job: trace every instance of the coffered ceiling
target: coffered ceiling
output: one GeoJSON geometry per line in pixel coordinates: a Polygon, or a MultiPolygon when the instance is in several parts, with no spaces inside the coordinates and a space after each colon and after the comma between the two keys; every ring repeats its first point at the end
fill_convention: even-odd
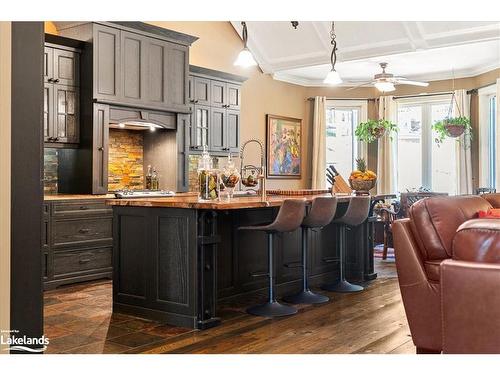
{"type": "MultiPolygon", "coordinates": [[[[378,63],[389,62],[389,72],[411,79],[426,80],[430,81],[434,80],[472,76],[500,67],[500,22],[455,21],[431,22],[396,21],[382,22],[339,21],[335,23],[338,46],[338,61],[337,70],[345,81],[357,81],[370,80],[374,74],[380,71],[378,63]]],[[[330,22],[300,22],[296,31],[289,22],[257,22],[247,21],[248,33],[248,45],[263,71],[272,75],[276,79],[308,86],[323,85],[322,80],[330,69],[329,64],[331,48],[330,41],[330,22]]],[[[233,27],[241,36],[241,22],[232,22],[233,27]]]]}

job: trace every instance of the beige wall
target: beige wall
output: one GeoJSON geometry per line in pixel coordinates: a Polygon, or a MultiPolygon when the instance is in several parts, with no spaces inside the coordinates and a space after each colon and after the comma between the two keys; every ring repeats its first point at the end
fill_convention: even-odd
{"type": "MultiPolygon", "coordinates": [[[[242,108],[241,112],[242,130],[241,138],[242,142],[251,138],[258,138],[265,142],[265,115],[269,113],[278,115],[294,117],[303,119],[303,171],[301,180],[272,180],[268,182],[269,187],[297,188],[310,187],[310,164],[311,156],[312,130],[310,126],[312,122],[311,103],[306,99],[318,95],[333,98],[375,98],[381,95],[375,88],[366,87],[349,90],[344,87],[304,87],[273,80],[271,76],[264,74],[257,68],[243,68],[235,67],[233,63],[242,47],[242,41],[229,22],[157,21],[149,23],[199,37],[190,50],[190,64],[223,71],[248,77],[242,88],[242,108]]],[[[397,96],[450,91],[454,85],[451,80],[432,81],[428,87],[405,86],[397,86],[397,90],[391,94],[397,96]]],[[[471,89],[495,82],[496,78],[500,76],[500,69],[498,69],[475,77],[456,79],[454,83],[455,89],[471,89]]],[[[370,168],[376,169],[376,146],[370,144],[368,162],[370,168]]],[[[46,25],[46,32],[56,33],[56,28],[49,21],[46,25]]],[[[377,112],[373,104],[369,106],[369,119],[377,112]]],[[[258,163],[257,156],[252,162],[258,163]]]]}
{"type": "MultiPolygon", "coordinates": [[[[10,161],[10,139],[11,117],[10,119],[11,105],[11,22],[0,22],[0,176],[3,176],[0,180],[0,330],[8,330],[10,325],[10,161]]],[[[0,354],[5,353],[4,347],[0,346],[0,354]]]]}

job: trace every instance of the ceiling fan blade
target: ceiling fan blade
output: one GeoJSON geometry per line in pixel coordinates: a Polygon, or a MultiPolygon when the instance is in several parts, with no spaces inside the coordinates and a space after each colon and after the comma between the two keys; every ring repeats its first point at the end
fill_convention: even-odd
{"type": "Polygon", "coordinates": [[[412,85],[417,86],[426,87],[430,84],[427,82],[417,81],[409,80],[402,78],[398,77],[395,81],[396,84],[401,84],[412,85]]]}
{"type": "MultiPolygon", "coordinates": [[[[374,82],[371,81],[369,82],[365,82],[361,84],[351,87],[347,88],[346,91],[354,90],[355,89],[369,85],[370,85],[374,82]]],[[[348,83],[350,82],[345,82],[348,83]]]]}

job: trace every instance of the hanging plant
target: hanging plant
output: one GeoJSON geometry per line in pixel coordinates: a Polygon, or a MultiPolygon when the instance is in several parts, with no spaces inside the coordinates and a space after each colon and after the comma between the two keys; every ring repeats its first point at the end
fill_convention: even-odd
{"type": "Polygon", "coordinates": [[[472,135],[472,128],[470,124],[470,119],[463,116],[446,118],[444,120],[437,122],[431,127],[435,130],[437,134],[435,141],[437,144],[441,144],[448,137],[457,138],[464,134],[464,137],[471,139],[472,135]]]}
{"type": "Polygon", "coordinates": [[[431,128],[438,134],[434,141],[440,146],[447,137],[456,138],[464,135],[464,146],[467,146],[472,138],[472,129],[469,118],[462,115],[460,107],[453,91],[447,118],[437,122],[431,128]],[[455,117],[451,116],[454,104],[459,115],[455,117]]]}
{"type": "Polygon", "coordinates": [[[355,135],[359,140],[367,143],[371,143],[380,138],[386,134],[388,134],[390,139],[392,140],[392,134],[398,131],[398,126],[390,121],[383,119],[377,120],[368,120],[367,122],[361,123],[358,125],[355,131],[355,135]]]}

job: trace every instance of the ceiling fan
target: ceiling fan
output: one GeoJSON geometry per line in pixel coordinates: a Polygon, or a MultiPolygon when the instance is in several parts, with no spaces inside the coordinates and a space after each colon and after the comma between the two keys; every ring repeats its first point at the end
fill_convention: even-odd
{"type": "Polygon", "coordinates": [[[409,80],[403,77],[397,76],[386,72],[386,68],[388,63],[383,62],[379,64],[382,69],[382,72],[378,74],[375,74],[372,81],[366,82],[350,88],[346,90],[351,90],[360,87],[370,85],[374,85],[379,91],[386,92],[390,92],[395,90],[395,85],[397,84],[412,85],[425,87],[430,84],[427,82],[423,82],[419,81],[409,80]]]}

